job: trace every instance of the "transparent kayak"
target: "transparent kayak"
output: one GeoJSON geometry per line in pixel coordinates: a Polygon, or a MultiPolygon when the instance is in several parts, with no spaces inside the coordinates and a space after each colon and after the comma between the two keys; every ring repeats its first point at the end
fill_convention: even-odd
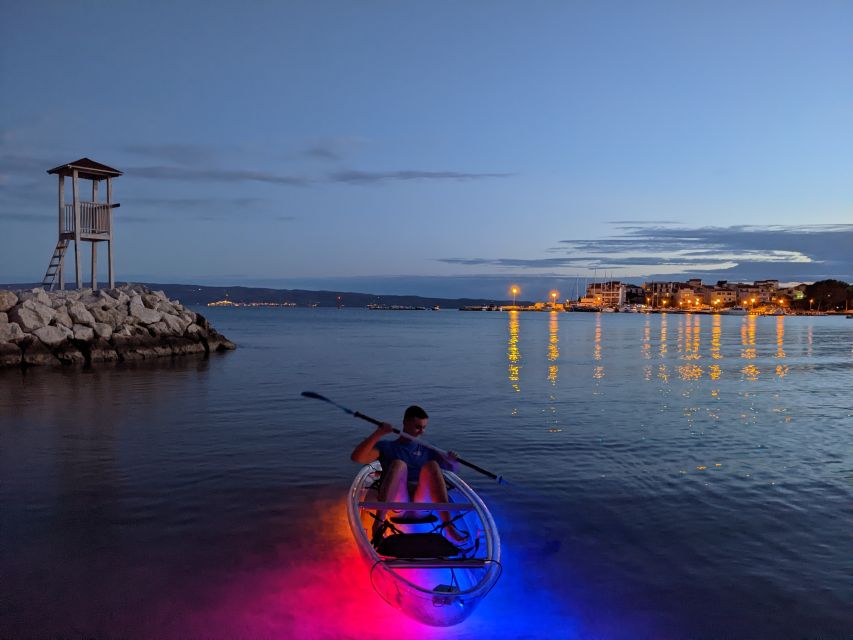
{"type": "Polygon", "coordinates": [[[449,497],[449,503],[378,503],[378,484],[382,465],[377,461],[363,467],[354,479],[347,504],[348,518],[358,548],[369,568],[371,585],[386,602],[418,621],[432,626],[452,626],[466,619],[497,582],[501,572],[499,535],[491,514],[477,494],[453,472],[443,470],[449,497]],[[467,532],[468,538],[462,543],[453,543],[443,536],[441,512],[449,513],[457,530],[467,532]],[[388,509],[387,517],[391,526],[384,537],[373,540],[374,515],[379,508],[388,509]]]}

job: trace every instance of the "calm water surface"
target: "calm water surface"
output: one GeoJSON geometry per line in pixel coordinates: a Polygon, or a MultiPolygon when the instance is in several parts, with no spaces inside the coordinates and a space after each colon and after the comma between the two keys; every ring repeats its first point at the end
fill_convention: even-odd
{"type": "Polygon", "coordinates": [[[240,347],[221,356],[82,371],[0,371],[0,637],[197,638],[367,638],[393,626],[415,638],[853,638],[853,321],[842,318],[732,317],[689,315],[383,312],[349,309],[209,310],[213,323],[240,347]],[[324,404],[298,397],[312,389],[376,417],[398,422],[406,405],[420,403],[432,416],[425,438],[525,486],[508,490],[470,472],[463,472],[493,510],[504,542],[504,576],[471,618],[456,629],[432,629],[406,619],[375,596],[346,526],[344,494],[357,469],[348,453],[371,428],[324,404]]]}

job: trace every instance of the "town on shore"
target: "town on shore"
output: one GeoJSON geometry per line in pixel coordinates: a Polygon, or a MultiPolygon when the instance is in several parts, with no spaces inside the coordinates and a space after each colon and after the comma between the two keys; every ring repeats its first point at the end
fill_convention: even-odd
{"type": "MultiPolygon", "coordinates": [[[[803,314],[822,315],[836,313],[847,313],[853,304],[853,286],[839,280],[826,280],[813,283],[782,287],[778,280],[760,280],[749,283],[718,281],[714,284],[704,284],[701,279],[690,279],[686,281],[649,281],[640,286],[614,280],[587,284],[584,296],[560,301],[560,293],[551,290],[548,301],[520,304],[494,306],[502,310],[537,311],[657,312],[673,312],[720,313],[742,315],[753,313],[767,315],[803,314]]],[[[485,308],[466,307],[466,310],[491,310],[493,305],[485,308]]],[[[521,292],[516,286],[509,289],[514,296],[521,292]]]]}

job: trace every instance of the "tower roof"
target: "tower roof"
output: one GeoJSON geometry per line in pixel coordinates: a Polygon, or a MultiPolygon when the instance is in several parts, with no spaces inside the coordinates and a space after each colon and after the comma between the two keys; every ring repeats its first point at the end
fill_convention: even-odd
{"type": "Polygon", "coordinates": [[[50,170],[46,173],[53,174],[57,174],[65,176],[72,176],[74,170],[76,169],[80,178],[98,181],[111,177],[117,177],[123,175],[121,171],[115,169],[105,165],[84,157],[76,161],[61,165],[50,170]]]}

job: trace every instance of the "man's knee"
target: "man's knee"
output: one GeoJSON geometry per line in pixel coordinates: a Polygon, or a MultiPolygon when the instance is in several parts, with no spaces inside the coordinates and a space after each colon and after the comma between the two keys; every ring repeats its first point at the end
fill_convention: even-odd
{"type": "Polygon", "coordinates": [[[423,465],[420,472],[421,476],[425,475],[440,476],[441,474],[441,469],[437,461],[431,460],[423,465]]]}
{"type": "Polygon", "coordinates": [[[397,459],[393,459],[388,468],[388,472],[397,474],[400,473],[407,473],[407,465],[404,461],[397,459]]]}

